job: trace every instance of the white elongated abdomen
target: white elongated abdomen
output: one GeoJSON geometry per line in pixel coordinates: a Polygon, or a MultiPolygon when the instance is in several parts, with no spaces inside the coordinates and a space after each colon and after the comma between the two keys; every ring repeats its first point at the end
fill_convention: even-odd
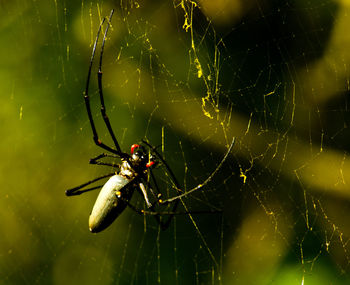
{"type": "Polygon", "coordinates": [[[100,232],[111,224],[125,208],[127,205],[123,200],[129,200],[134,190],[131,183],[129,184],[131,180],[119,175],[113,175],[106,183],[102,188],[97,198],[89,218],[89,228],[91,232],[100,232]],[[122,199],[118,199],[116,192],[120,191],[122,199]]]}

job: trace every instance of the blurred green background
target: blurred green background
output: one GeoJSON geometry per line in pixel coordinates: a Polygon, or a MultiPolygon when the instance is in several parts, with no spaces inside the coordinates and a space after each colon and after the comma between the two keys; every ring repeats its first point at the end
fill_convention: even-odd
{"type": "MultiPolygon", "coordinates": [[[[204,284],[349,284],[349,196],[349,123],[350,1],[343,0],[279,1],[270,0],[126,1],[32,1],[0,1],[0,16],[1,184],[0,214],[3,224],[0,239],[0,284],[7,284],[204,284]],[[97,192],[66,198],[64,191],[100,175],[111,172],[110,168],[88,165],[88,159],[102,152],[94,145],[82,95],[85,86],[91,50],[99,24],[115,8],[105,48],[103,81],[107,110],[123,151],[129,151],[130,145],[145,138],[160,149],[186,191],[191,189],[212,174],[227,150],[233,136],[237,138],[234,149],[207,187],[187,196],[179,210],[222,210],[222,214],[178,215],[167,231],[161,231],[153,218],[140,216],[128,209],[104,232],[94,235],[89,232],[87,223],[97,192]]],[[[112,143],[101,119],[97,95],[96,60],[91,81],[91,102],[101,140],[112,143]]],[[[164,193],[172,190],[161,168],[156,172],[164,193]]],[[[132,203],[142,208],[142,200],[136,193],[132,203]]]]}

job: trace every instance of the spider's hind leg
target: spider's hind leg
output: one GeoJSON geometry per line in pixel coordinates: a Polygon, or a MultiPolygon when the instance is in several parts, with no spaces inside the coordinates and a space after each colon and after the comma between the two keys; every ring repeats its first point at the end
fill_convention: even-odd
{"type": "Polygon", "coordinates": [[[115,172],[107,174],[106,174],[84,183],[80,185],[73,188],[69,189],[65,191],[66,196],[70,196],[79,195],[86,192],[100,188],[102,185],[81,190],[83,188],[95,182],[108,177],[115,175],[115,172]]]}

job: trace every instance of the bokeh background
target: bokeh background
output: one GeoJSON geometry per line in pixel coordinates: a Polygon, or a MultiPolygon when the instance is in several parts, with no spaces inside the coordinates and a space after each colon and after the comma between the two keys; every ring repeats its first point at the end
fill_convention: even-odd
{"type": "MultiPolygon", "coordinates": [[[[349,196],[349,112],[348,107],[350,72],[350,0],[277,1],[273,0],[123,1],[33,1],[0,1],[0,66],[1,170],[0,215],[2,223],[0,239],[0,284],[171,284],[349,284],[349,196]],[[129,208],[104,232],[91,234],[86,223],[98,191],[75,197],[65,197],[64,191],[100,175],[111,172],[110,168],[88,165],[88,159],[102,152],[94,145],[82,95],[85,86],[92,46],[101,20],[110,14],[111,9],[115,9],[106,43],[103,61],[103,83],[107,109],[113,127],[123,150],[127,152],[133,143],[146,139],[159,148],[185,191],[201,183],[215,171],[229,147],[232,137],[237,137],[234,148],[208,185],[183,199],[178,211],[222,211],[218,213],[177,215],[167,230],[161,231],[154,218],[139,216],[129,208]]],[[[96,75],[97,59],[93,69],[90,92],[93,112],[101,140],[112,143],[100,116],[96,75]]],[[[177,194],[160,166],[156,173],[164,195],[170,197],[177,194]]],[[[131,203],[143,208],[142,199],[136,192],[131,203]]]]}

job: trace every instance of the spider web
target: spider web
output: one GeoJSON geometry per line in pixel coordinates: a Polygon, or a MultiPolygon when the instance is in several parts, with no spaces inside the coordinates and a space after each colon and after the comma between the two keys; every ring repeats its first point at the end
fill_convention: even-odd
{"type": "MultiPolygon", "coordinates": [[[[37,1],[2,3],[1,36],[2,112],[2,195],[0,211],[4,225],[0,245],[0,283],[5,284],[77,284],[243,284],[349,284],[348,219],[349,212],[348,113],[347,106],[349,83],[349,1],[238,1],[179,1],[84,1],[73,3],[55,0],[43,3],[37,1]],[[153,216],[140,216],[129,208],[106,230],[93,236],[88,230],[87,220],[98,191],[75,197],[64,197],[64,190],[110,172],[109,167],[89,165],[88,160],[102,152],[94,143],[82,95],[86,80],[91,49],[101,20],[110,14],[111,9],[115,9],[103,56],[103,87],[107,112],[123,152],[129,152],[130,145],[145,139],[157,148],[176,175],[184,192],[202,183],[215,172],[235,136],[236,145],[208,184],[181,199],[178,211],[203,211],[208,213],[174,216],[169,229],[162,231],[153,216]]],[[[100,115],[96,72],[98,63],[95,59],[90,88],[92,111],[101,140],[112,146],[112,141],[100,115]]],[[[171,181],[161,165],[155,172],[161,193],[169,198],[177,195],[171,181]]],[[[143,197],[136,192],[130,202],[138,208],[144,208],[143,197]]],[[[99,56],[101,40],[96,51],[99,56]]]]}

